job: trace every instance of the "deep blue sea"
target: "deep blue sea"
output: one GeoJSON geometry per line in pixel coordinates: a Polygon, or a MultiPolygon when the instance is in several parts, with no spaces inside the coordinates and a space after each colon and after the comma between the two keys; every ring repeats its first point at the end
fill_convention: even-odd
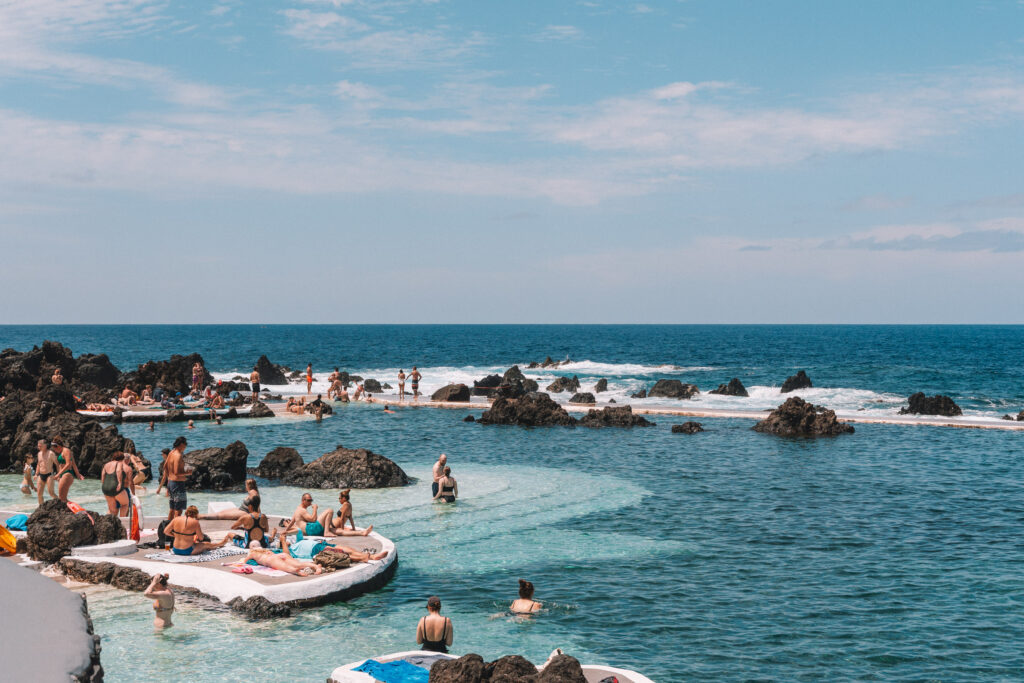
{"type": "MultiPolygon", "coordinates": [[[[345,604],[304,611],[283,622],[255,624],[185,603],[170,634],[154,635],[147,601],[106,587],[87,589],[109,681],[322,681],[338,664],[413,646],[415,626],[427,595],[439,594],[456,627],[455,652],[478,652],[488,659],[516,651],[539,663],[557,646],[582,659],[639,670],[656,681],[929,680],[1022,680],[1024,667],[1024,432],[860,424],[854,434],[833,439],[794,440],[753,433],[749,419],[705,419],[705,433],[673,436],[669,426],[685,419],[657,418],[658,427],[635,430],[487,427],[461,421],[467,411],[404,409],[390,417],[371,405],[351,405],[321,423],[280,420],[200,424],[188,437],[195,448],[243,440],[255,462],[276,445],[295,446],[308,461],[337,446],[368,447],[393,459],[421,482],[409,488],[353,493],[357,524],[371,523],[399,546],[400,570],[387,588],[345,604]],[[430,466],[440,451],[447,451],[463,497],[454,508],[440,509],[428,502],[430,466]],[[533,581],[548,610],[525,622],[503,615],[521,577],[533,581]],[[227,666],[243,659],[246,676],[227,666]],[[177,662],[187,650],[187,671],[177,662]]],[[[618,397],[661,376],[690,380],[705,390],[736,376],[753,388],[749,405],[777,405],[779,383],[800,368],[816,382],[815,402],[849,410],[894,412],[911,392],[947,393],[970,413],[992,417],[1024,409],[1024,326],[182,326],[0,327],[0,347],[29,348],[45,339],[60,340],[78,353],[105,352],[122,369],[175,353],[199,352],[218,376],[245,370],[264,352],[275,362],[324,373],[334,367],[393,382],[391,372],[417,364],[424,370],[426,388],[550,356],[575,361],[566,368],[537,375],[577,374],[583,383],[605,376],[618,397]]],[[[178,436],[181,424],[159,424],[152,434],[136,424],[122,427],[150,457],[178,436]]],[[[290,512],[300,490],[264,486],[265,509],[290,512]]],[[[0,475],[0,505],[31,505],[17,490],[17,477],[0,475]]],[[[97,482],[76,483],[72,498],[100,501],[97,482]]],[[[198,502],[225,498],[205,493],[198,502]]],[[[315,494],[329,504],[333,492],[315,494]]]]}

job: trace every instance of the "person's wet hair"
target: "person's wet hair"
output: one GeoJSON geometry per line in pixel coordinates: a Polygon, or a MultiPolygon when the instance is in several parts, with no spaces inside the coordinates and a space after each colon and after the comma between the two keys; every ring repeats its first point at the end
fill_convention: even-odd
{"type": "Polygon", "coordinates": [[[439,597],[435,595],[428,598],[427,605],[427,609],[439,611],[441,608],[441,601],[439,597]]]}
{"type": "Polygon", "coordinates": [[[532,582],[521,579],[519,579],[519,597],[525,599],[532,599],[533,597],[535,588],[532,582]]]}

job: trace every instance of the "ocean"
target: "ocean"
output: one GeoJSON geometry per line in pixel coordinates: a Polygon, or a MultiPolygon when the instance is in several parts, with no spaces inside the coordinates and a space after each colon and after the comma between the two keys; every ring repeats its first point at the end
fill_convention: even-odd
{"type": "MultiPolygon", "coordinates": [[[[185,601],[168,634],[151,633],[152,610],[142,597],[103,587],[86,589],[109,681],[196,681],[323,681],[335,666],[367,656],[414,647],[415,626],[428,595],[438,594],[455,625],[455,651],[493,657],[518,652],[539,663],[557,646],[584,661],[635,669],[655,680],[1020,680],[1024,675],[1023,434],[993,430],[858,424],[855,434],[820,440],[783,439],[753,432],[749,419],[704,419],[705,433],[674,436],[668,428],[687,418],[656,418],[657,427],[634,430],[488,427],[461,421],[480,410],[403,409],[391,416],[370,405],[349,405],[319,424],[307,421],[201,423],[188,437],[195,448],[245,441],[254,464],[275,446],[293,446],[309,461],[339,445],[370,448],[396,461],[418,482],[407,488],[353,492],[354,516],[397,542],[400,568],[388,587],[350,602],[304,611],[285,621],[253,623],[185,601]],[[447,452],[463,498],[444,510],[429,503],[429,468],[440,452],[447,452]],[[519,577],[532,580],[546,611],[529,620],[506,616],[519,577]]],[[[971,416],[994,419],[1024,409],[1023,326],[2,326],[0,347],[27,348],[53,338],[81,353],[107,353],[122,370],[176,353],[200,352],[217,377],[245,374],[259,355],[299,370],[311,362],[320,382],[333,367],[395,384],[396,369],[419,365],[425,391],[520,365],[530,378],[577,374],[584,389],[605,377],[616,401],[664,376],[698,384],[703,392],[736,376],[750,389],[750,398],[698,396],[707,407],[768,408],[782,402],[777,386],[799,368],[807,371],[816,387],[800,396],[838,410],[891,414],[915,391],[949,394],[971,416]],[[525,364],[549,357],[573,361],[557,370],[525,371],[525,364]]],[[[121,428],[151,458],[180,434],[181,424],[158,424],[154,433],[130,424],[121,428]]],[[[302,491],[266,485],[264,510],[289,513],[302,491]]],[[[0,505],[32,507],[17,489],[19,476],[0,475],[0,505]]],[[[71,498],[102,506],[98,482],[76,482],[71,498]]],[[[334,501],[330,491],[312,492],[322,505],[334,501]]],[[[199,503],[238,496],[198,494],[199,503]]],[[[143,504],[163,510],[164,500],[148,496],[143,504]]]]}

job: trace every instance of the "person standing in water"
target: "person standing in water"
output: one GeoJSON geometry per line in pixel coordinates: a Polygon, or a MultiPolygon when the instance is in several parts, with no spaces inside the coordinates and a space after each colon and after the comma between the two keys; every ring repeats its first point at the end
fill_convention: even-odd
{"type": "Polygon", "coordinates": [[[34,466],[35,458],[35,454],[29,453],[25,457],[25,463],[23,469],[23,480],[20,489],[23,494],[27,495],[36,490],[35,483],[35,470],[34,466]]]}
{"type": "Polygon", "coordinates": [[[306,373],[307,391],[307,395],[311,394],[311,388],[313,380],[313,376],[312,367],[311,363],[307,364],[306,373]]]}
{"type": "Polygon", "coordinates": [[[49,491],[51,499],[57,498],[54,487],[56,480],[56,457],[45,439],[41,439],[37,442],[36,475],[37,482],[36,486],[39,506],[43,501],[43,497],[44,489],[49,491]]]}
{"type": "Polygon", "coordinates": [[[259,399],[260,385],[260,375],[257,369],[254,367],[253,371],[251,372],[250,379],[252,391],[252,402],[255,406],[259,399]]]}
{"type": "Polygon", "coordinates": [[[455,503],[458,495],[458,489],[456,480],[451,475],[451,468],[446,466],[444,469],[444,476],[437,482],[439,489],[435,495],[433,500],[440,500],[447,503],[455,503]]]}
{"type": "Polygon", "coordinates": [[[175,597],[168,584],[169,574],[156,574],[144,593],[145,597],[153,600],[152,606],[155,613],[154,625],[158,630],[173,627],[171,619],[175,605],[175,597]]]}
{"type": "Polygon", "coordinates": [[[453,641],[453,625],[449,618],[440,615],[441,603],[439,596],[431,596],[427,602],[428,615],[421,618],[417,626],[416,643],[422,645],[423,650],[436,652],[447,653],[453,641]]]}
{"type": "Polygon", "coordinates": [[[403,369],[400,369],[397,377],[398,381],[398,396],[400,401],[404,400],[405,394],[405,386],[406,376],[403,369]]]}
{"type": "Polygon", "coordinates": [[[447,456],[443,452],[432,467],[432,475],[433,479],[432,488],[432,498],[436,498],[439,490],[439,480],[444,476],[444,469],[447,462],[447,456]]]}
{"type": "Polygon", "coordinates": [[[419,383],[422,377],[421,373],[418,371],[417,366],[413,366],[412,372],[409,375],[412,390],[415,400],[418,400],[419,394],[419,383]]]}
{"type": "Polygon", "coordinates": [[[58,491],[58,498],[66,504],[71,486],[76,476],[79,480],[84,480],[84,476],[79,471],[72,451],[64,445],[63,439],[58,435],[51,440],[51,445],[54,449],[58,470],[56,476],[58,491]]]}

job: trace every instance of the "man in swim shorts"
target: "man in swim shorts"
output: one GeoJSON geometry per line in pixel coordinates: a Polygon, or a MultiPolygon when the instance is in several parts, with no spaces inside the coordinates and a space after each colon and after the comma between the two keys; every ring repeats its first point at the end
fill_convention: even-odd
{"type": "Polygon", "coordinates": [[[413,366],[412,372],[409,375],[412,391],[414,395],[414,399],[418,399],[419,393],[419,383],[422,376],[420,372],[418,371],[417,366],[413,366]]]}
{"type": "Polygon", "coordinates": [[[320,536],[324,535],[324,526],[322,522],[318,520],[318,506],[313,503],[313,498],[311,493],[304,493],[299,505],[294,511],[292,519],[292,526],[299,528],[307,535],[320,536]]]}
{"type": "Polygon", "coordinates": [[[447,462],[447,456],[443,452],[433,466],[432,471],[433,480],[432,487],[432,497],[436,497],[438,493],[440,479],[444,476],[444,469],[447,462]]]}
{"type": "Polygon", "coordinates": [[[258,370],[254,368],[250,376],[252,391],[252,403],[254,404],[259,400],[260,384],[260,376],[258,370]]]}
{"type": "Polygon", "coordinates": [[[169,518],[172,519],[182,514],[187,506],[186,484],[189,477],[183,457],[187,441],[185,437],[181,436],[176,439],[171,450],[168,454],[164,463],[163,474],[160,486],[166,484],[169,501],[169,518]]]}

